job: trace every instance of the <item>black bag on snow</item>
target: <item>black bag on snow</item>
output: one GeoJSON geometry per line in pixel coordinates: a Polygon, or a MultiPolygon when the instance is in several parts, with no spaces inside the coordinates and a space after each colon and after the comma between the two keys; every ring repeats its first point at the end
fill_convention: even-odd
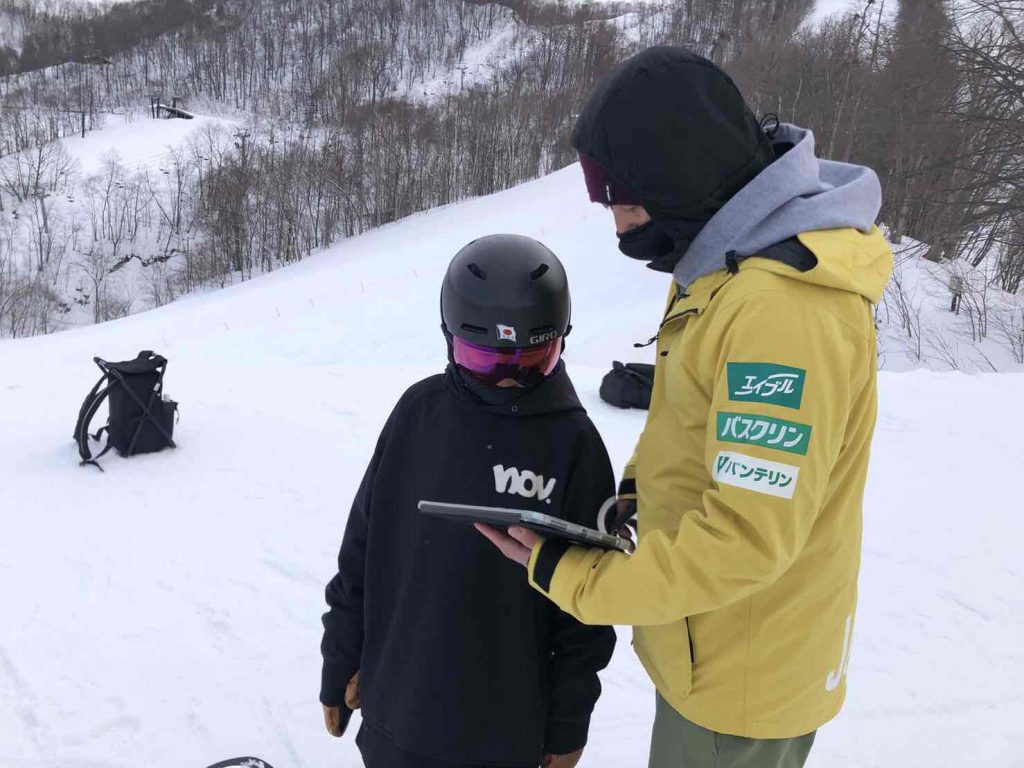
{"type": "MultiPolygon", "coordinates": [[[[600,386],[600,396],[604,401],[621,408],[636,408],[649,409],[654,379],[654,366],[649,364],[631,363],[625,364],[615,361],[611,372],[605,375],[600,386]]],[[[818,262],[817,257],[795,237],[769,246],[755,255],[778,261],[802,272],[815,268],[818,262]]],[[[751,256],[737,254],[731,250],[726,256],[726,268],[734,275],[739,269],[739,264],[751,256]]],[[[648,344],[637,344],[637,348],[648,344]]],[[[657,336],[648,343],[652,343],[657,336]]]]}
{"type": "Polygon", "coordinates": [[[86,398],[80,410],[74,433],[83,465],[90,464],[100,468],[97,460],[113,447],[123,456],[160,451],[166,447],[175,447],[173,436],[174,417],[177,411],[177,403],[163,396],[163,379],[167,364],[166,358],[149,351],[143,351],[133,360],[111,363],[97,357],[93,359],[103,374],[86,398]],[[109,401],[108,424],[90,436],[89,425],[96,412],[105,400],[109,401]],[[107,431],[107,444],[94,459],[89,446],[90,438],[100,441],[103,431],[107,431]]]}
{"type": "Polygon", "coordinates": [[[599,392],[601,398],[612,405],[622,408],[636,408],[649,409],[654,380],[654,366],[649,364],[635,363],[624,364],[614,360],[612,370],[603,377],[599,392]]]}

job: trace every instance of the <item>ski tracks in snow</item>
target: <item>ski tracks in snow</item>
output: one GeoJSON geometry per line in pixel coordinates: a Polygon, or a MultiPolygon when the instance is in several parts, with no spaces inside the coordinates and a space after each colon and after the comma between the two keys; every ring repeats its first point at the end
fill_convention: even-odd
{"type": "Polygon", "coordinates": [[[39,702],[33,690],[19,672],[9,652],[0,645],[0,670],[10,690],[9,697],[12,701],[12,708],[35,747],[38,757],[47,762],[54,758],[54,733],[38,716],[39,702]]]}

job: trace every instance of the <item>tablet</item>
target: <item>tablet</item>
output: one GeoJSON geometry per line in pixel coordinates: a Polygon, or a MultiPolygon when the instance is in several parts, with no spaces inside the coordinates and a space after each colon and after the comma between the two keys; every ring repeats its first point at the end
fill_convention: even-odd
{"type": "Polygon", "coordinates": [[[569,522],[547,514],[532,511],[421,500],[417,506],[421,513],[463,523],[483,523],[504,529],[517,524],[547,536],[554,536],[587,546],[618,550],[625,553],[633,552],[633,542],[621,537],[569,522]]]}

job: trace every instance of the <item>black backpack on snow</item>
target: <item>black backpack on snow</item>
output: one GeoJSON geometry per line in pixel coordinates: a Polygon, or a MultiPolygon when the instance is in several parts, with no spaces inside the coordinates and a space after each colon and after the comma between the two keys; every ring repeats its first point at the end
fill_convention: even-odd
{"type": "Polygon", "coordinates": [[[133,360],[111,363],[95,356],[94,361],[103,374],[86,398],[80,410],[74,433],[83,465],[90,464],[102,469],[96,461],[114,447],[123,456],[160,451],[166,447],[175,447],[173,436],[174,417],[177,411],[177,403],[163,396],[163,377],[168,363],[165,358],[150,351],[143,351],[133,360]],[[89,425],[96,412],[105,400],[109,400],[108,424],[90,436],[89,425]],[[94,459],[89,446],[89,439],[100,440],[104,431],[107,432],[107,444],[94,459]]]}
{"type": "Polygon", "coordinates": [[[601,398],[612,405],[622,408],[636,408],[649,409],[654,380],[654,365],[638,363],[629,363],[625,364],[614,360],[612,370],[603,377],[599,392],[601,398]]]}

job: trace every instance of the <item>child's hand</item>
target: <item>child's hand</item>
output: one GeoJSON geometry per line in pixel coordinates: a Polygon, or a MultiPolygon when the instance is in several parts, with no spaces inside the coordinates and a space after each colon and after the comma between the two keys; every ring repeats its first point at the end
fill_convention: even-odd
{"type": "Polygon", "coordinates": [[[351,711],[346,707],[334,707],[323,705],[324,720],[327,731],[334,737],[341,737],[344,733],[351,715],[351,711]]]}
{"type": "Polygon", "coordinates": [[[345,695],[345,703],[349,709],[354,710],[361,708],[361,702],[359,684],[359,672],[357,671],[347,685],[345,695]]]}
{"type": "Polygon", "coordinates": [[[532,550],[536,543],[540,541],[541,537],[529,529],[516,526],[509,528],[507,534],[489,525],[478,523],[474,523],[475,528],[488,538],[506,557],[526,567],[528,565],[532,550]]]}
{"type": "Polygon", "coordinates": [[[326,728],[332,736],[341,737],[344,733],[353,711],[361,707],[361,702],[359,688],[359,672],[357,671],[346,686],[345,697],[345,706],[335,707],[323,705],[324,719],[326,728]]]}
{"type": "Polygon", "coordinates": [[[542,763],[542,768],[574,768],[582,757],[583,751],[582,749],[566,755],[555,755],[549,754],[544,756],[542,763]]]}

